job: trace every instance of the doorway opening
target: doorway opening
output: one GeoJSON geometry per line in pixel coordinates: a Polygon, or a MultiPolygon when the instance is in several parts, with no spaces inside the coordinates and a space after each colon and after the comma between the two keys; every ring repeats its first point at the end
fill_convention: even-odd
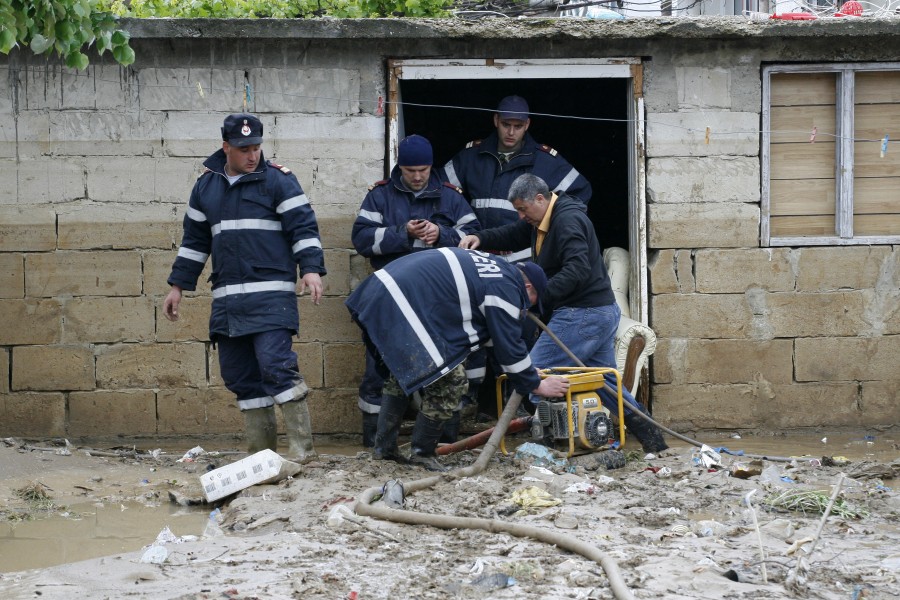
{"type": "Polygon", "coordinates": [[[396,159],[396,144],[402,137],[415,133],[430,139],[434,150],[434,165],[443,165],[470,141],[485,138],[493,129],[493,112],[502,97],[515,94],[527,99],[532,114],[529,132],[537,142],[553,147],[590,181],[593,193],[587,209],[603,248],[617,246],[629,250],[631,261],[629,297],[632,318],[646,323],[646,237],[643,174],[643,151],[642,102],[640,91],[640,65],[637,59],[595,60],[584,59],[516,61],[485,60],[441,61],[423,59],[389,61],[389,126],[390,170],[396,159]]]}

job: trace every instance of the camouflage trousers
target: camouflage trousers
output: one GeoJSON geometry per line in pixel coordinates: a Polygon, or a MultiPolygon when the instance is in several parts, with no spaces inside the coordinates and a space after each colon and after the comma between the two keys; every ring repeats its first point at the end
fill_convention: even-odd
{"type": "MultiPolygon", "coordinates": [[[[438,421],[445,421],[451,418],[452,414],[456,410],[463,395],[467,393],[469,384],[463,363],[430,385],[415,392],[412,396],[420,406],[419,411],[432,419],[438,421]]],[[[399,397],[407,397],[392,374],[384,384],[383,394],[399,397]]]]}

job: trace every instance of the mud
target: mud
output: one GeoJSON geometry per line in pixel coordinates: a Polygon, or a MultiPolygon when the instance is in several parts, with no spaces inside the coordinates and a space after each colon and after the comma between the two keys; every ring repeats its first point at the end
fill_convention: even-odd
{"type": "MultiPolygon", "coordinates": [[[[762,461],[761,474],[742,479],[730,475],[735,463],[748,464],[748,458],[720,452],[721,467],[699,465],[696,448],[683,445],[652,459],[632,451],[625,467],[610,471],[533,467],[533,459],[495,456],[484,473],[472,478],[443,477],[435,487],[407,495],[405,509],[424,513],[488,518],[545,528],[590,543],[614,559],[635,598],[892,598],[900,594],[900,463],[897,439],[882,435],[872,439],[721,439],[712,443],[734,451],[742,446],[771,455],[792,454],[789,448],[807,445],[818,452],[791,462],[762,461]],[[817,539],[822,514],[813,507],[805,513],[767,505],[765,500],[803,491],[818,491],[823,506],[843,473],[841,492],[817,539]],[[532,487],[545,491],[545,507],[514,504],[514,494],[539,500],[532,487]],[[749,496],[756,511],[759,534],[744,499],[749,496]],[[765,582],[760,559],[760,543],[765,551],[765,582]]],[[[404,525],[353,515],[351,502],[369,488],[397,478],[407,483],[433,474],[371,458],[367,451],[323,454],[294,478],[274,485],[254,486],[217,506],[181,507],[199,511],[205,526],[197,539],[170,523],[175,539],[164,545],[166,558],[161,564],[141,562],[144,549],[41,569],[15,570],[7,566],[7,541],[0,556],[0,596],[7,598],[492,598],[613,598],[608,579],[598,563],[533,540],[479,530],[404,525]],[[216,519],[206,517],[217,507],[216,519]]],[[[40,480],[56,504],[165,502],[170,493],[184,505],[200,497],[199,474],[243,456],[199,456],[194,463],[177,462],[180,452],[90,458],[74,447],[70,456],[26,449],[18,441],[0,446],[0,514],[7,522],[40,517],[15,491],[40,480]]],[[[449,467],[469,466],[478,455],[474,451],[441,458],[449,467]]]]}

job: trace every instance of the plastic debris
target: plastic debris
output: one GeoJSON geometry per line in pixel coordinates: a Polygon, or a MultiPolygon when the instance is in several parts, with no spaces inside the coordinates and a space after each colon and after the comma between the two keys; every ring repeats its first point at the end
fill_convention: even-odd
{"type": "Polygon", "coordinates": [[[192,462],[197,457],[203,454],[204,452],[203,448],[199,446],[195,446],[195,447],[189,450],[182,457],[175,462],[192,462]]]}
{"type": "Polygon", "coordinates": [[[763,464],[761,460],[755,460],[748,463],[743,463],[737,462],[732,465],[731,470],[731,476],[740,479],[747,479],[750,477],[761,475],[762,471],[762,466],[763,464]]]}
{"type": "Polygon", "coordinates": [[[490,573],[480,576],[471,582],[471,586],[475,587],[482,591],[491,591],[500,589],[511,586],[516,584],[515,579],[503,573],[490,573]]]}
{"type": "Polygon", "coordinates": [[[141,563],[162,564],[168,559],[168,550],[163,546],[154,544],[147,548],[141,557],[140,561],[141,563]]]}
{"type": "Polygon", "coordinates": [[[540,444],[532,442],[526,442],[518,447],[516,451],[515,458],[521,460],[532,460],[534,465],[541,466],[557,466],[562,467],[566,466],[567,462],[566,458],[557,458],[554,454],[552,450],[540,444]]]}
{"type": "Polygon", "coordinates": [[[541,509],[556,506],[561,504],[561,500],[554,498],[546,491],[537,487],[531,486],[526,488],[520,489],[515,491],[512,496],[511,501],[525,510],[541,509]]]}
{"type": "Polygon", "coordinates": [[[692,458],[693,462],[707,468],[721,467],[721,455],[706,444],[703,444],[699,451],[695,451],[692,458]]]}
{"type": "Polygon", "coordinates": [[[405,500],[405,493],[402,481],[396,479],[392,479],[385,483],[382,489],[382,496],[381,498],[385,505],[390,508],[397,509],[402,508],[405,500]]]}

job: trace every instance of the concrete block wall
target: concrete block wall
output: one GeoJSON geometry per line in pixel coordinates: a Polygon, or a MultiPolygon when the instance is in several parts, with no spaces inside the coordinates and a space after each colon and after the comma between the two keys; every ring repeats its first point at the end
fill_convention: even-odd
{"type": "Polygon", "coordinates": [[[265,127],[264,155],[294,171],[317,212],[326,259],[325,295],[319,307],[298,296],[302,324],[295,346],[308,385],[315,433],[358,432],[357,386],[363,370],[363,346],[342,302],[353,286],[368,274],[368,264],[351,249],[350,228],[368,184],[383,177],[385,119],[360,108],[361,87],[370,94],[374,75],[362,64],[320,67],[197,68],[182,56],[168,57],[174,66],[159,66],[149,48],[130,70],[97,61],[82,73],[14,52],[9,61],[9,76],[0,83],[0,133],[5,139],[0,168],[8,184],[0,193],[0,408],[0,436],[184,436],[243,432],[243,420],[219,373],[217,355],[207,336],[210,301],[206,269],[197,292],[185,295],[179,322],[171,323],[162,316],[162,302],[170,287],[165,282],[180,242],[182,221],[190,191],[206,157],[221,146],[219,128],[225,115],[244,110],[244,88],[248,82],[256,99],[248,109],[260,115],[265,127]],[[297,99],[298,90],[310,99],[297,99]]]}
{"type": "MultiPolygon", "coordinates": [[[[900,371],[896,353],[900,347],[900,247],[861,246],[760,248],[760,82],[759,71],[708,63],[709,55],[683,55],[649,62],[647,81],[647,190],[650,299],[650,323],[659,337],[651,375],[654,415],[676,430],[746,429],[763,431],[802,428],[863,429],[900,423],[900,371]]],[[[751,60],[724,53],[736,65],[751,60]]]]}

